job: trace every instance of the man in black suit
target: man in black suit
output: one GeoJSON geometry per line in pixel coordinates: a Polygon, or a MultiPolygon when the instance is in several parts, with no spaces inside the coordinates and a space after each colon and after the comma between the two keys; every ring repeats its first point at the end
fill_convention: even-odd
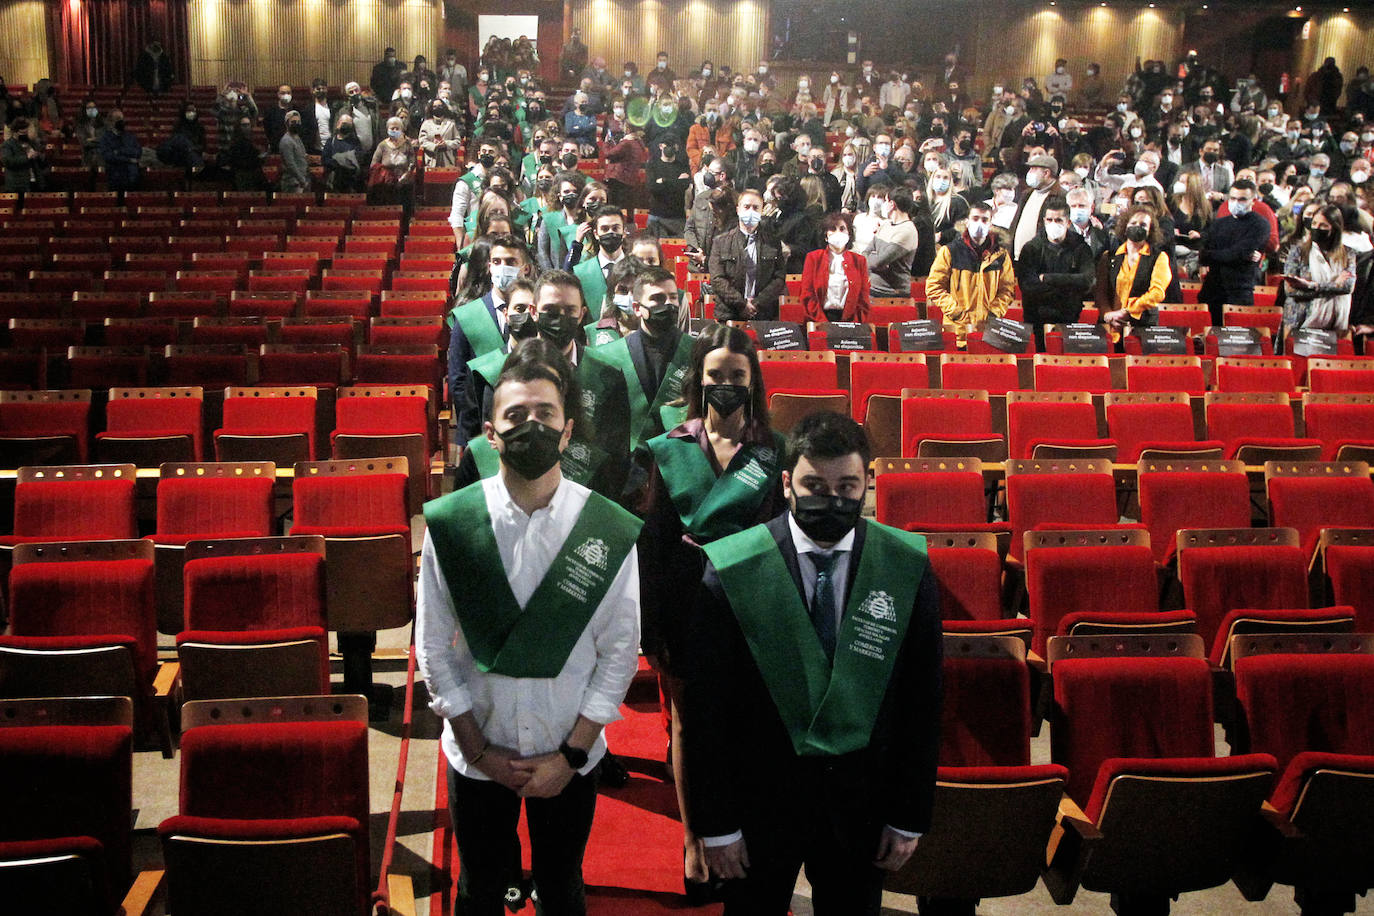
{"type": "Polygon", "coordinates": [[[492,286],[483,296],[452,308],[446,320],[451,330],[447,371],[451,402],[456,413],[459,431],[469,439],[480,431],[482,420],[481,415],[471,416],[466,391],[471,361],[494,350],[508,351],[509,330],[505,315],[507,306],[506,291],[519,277],[528,275],[532,261],[523,237],[514,235],[496,235],[491,238],[489,264],[492,286]]]}
{"type": "Polygon", "coordinates": [[[740,192],[737,204],[738,226],[720,234],[712,243],[709,264],[712,294],[715,300],[714,316],[717,321],[744,320],[776,320],[779,310],[779,299],[785,293],[786,265],[777,242],[759,231],[764,201],[761,193],[751,188],[740,192]]]}
{"type": "Polygon", "coordinates": [[[941,639],[937,591],[921,537],[860,519],[869,455],[863,431],[848,417],[819,412],[802,420],[789,440],[782,480],[790,510],[774,520],[705,546],[709,561],[689,623],[683,711],[685,770],[690,776],[687,817],[693,831],[704,839],[711,872],[725,882],[726,916],[780,916],[788,912],[799,868],[805,865],[819,916],[879,914],[884,871],[901,868],[930,824],[938,750],[941,639]]]}

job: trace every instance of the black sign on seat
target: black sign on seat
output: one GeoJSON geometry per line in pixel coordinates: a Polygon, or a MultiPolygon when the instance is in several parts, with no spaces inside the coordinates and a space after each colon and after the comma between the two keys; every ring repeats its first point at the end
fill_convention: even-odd
{"type": "Polygon", "coordinates": [[[872,326],[864,323],[844,322],[829,322],[818,325],[818,329],[825,333],[828,348],[834,350],[874,350],[872,326]]]}
{"type": "Polygon", "coordinates": [[[807,350],[806,334],[801,325],[793,322],[769,321],[752,321],[748,323],[758,336],[759,349],[774,350],[807,350]]]}
{"type": "Polygon", "coordinates": [[[1259,328],[1246,326],[1215,326],[1209,329],[1208,334],[1216,337],[1219,356],[1263,356],[1261,341],[1262,336],[1259,328]]]}
{"type": "Polygon", "coordinates": [[[1336,331],[1330,329],[1298,328],[1291,332],[1294,344],[1293,351],[1295,355],[1306,357],[1321,357],[1338,355],[1338,336],[1336,331]]]}
{"type": "Polygon", "coordinates": [[[1100,355],[1109,353],[1109,343],[1106,326],[1100,324],[1071,323],[1067,324],[1055,325],[1054,330],[1062,335],[1064,354],[1083,354],[1100,355]]]}
{"type": "Polygon", "coordinates": [[[1032,336],[1032,330],[1029,324],[1001,317],[992,317],[986,323],[983,330],[983,342],[1003,352],[1022,354],[1027,352],[1032,336]]]}
{"type": "Polygon", "coordinates": [[[694,337],[700,337],[711,332],[720,323],[713,319],[705,318],[689,318],[688,333],[694,337]]]}
{"type": "Polygon", "coordinates": [[[889,325],[889,350],[895,352],[939,352],[945,350],[945,344],[942,324],[933,320],[913,320],[889,325]]]}
{"type": "Polygon", "coordinates": [[[1175,326],[1148,326],[1134,329],[1132,333],[1139,337],[1143,355],[1191,355],[1187,328],[1175,326]]]}

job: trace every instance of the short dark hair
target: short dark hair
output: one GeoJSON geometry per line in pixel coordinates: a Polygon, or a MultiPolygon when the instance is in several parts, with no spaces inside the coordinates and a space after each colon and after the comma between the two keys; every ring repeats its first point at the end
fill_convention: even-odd
{"type": "Polygon", "coordinates": [[[769,421],[765,388],[756,348],[747,334],[738,328],[716,323],[694,341],[689,360],[689,368],[683,379],[682,398],[687,408],[687,418],[703,417],[706,413],[702,400],[702,387],[704,383],[704,363],[706,356],[718,348],[746,356],[750,368],[751,392],[748,420],[762,429],[769,429],[769,421]]]}
{"type": "Polygon", "coordinates": [[[842,227],[851,234],[850,244],[846,245],[846,249],[852,246],[852,234],[851,215],[846,213],[833,211],[823,216],[820,226],[823,238],[831,232],[842,227]]]}
{"type": "Polygon", "coordinates": [[[649,285],[659,285],[665,282],[676,282],[675,274],[659,266],[647,266],[636,274],[633,286],[633,293],[637,302],[645,287],[649,285]]]}
{"type": "Polygon", "coordinates": [[[626,221],[624,211],[619,207],[607,203],[598,210],[595,217],[592,221],[594,229],[598,224],[601,219],[607,217],[616,217],[620,218],[623,225],[626,221]]]}
{"type": "Polygon", "coordinates": [[[914,198],[910,189],[903,186],[897,186],[891,193],[889,197],[894,206],[904,214],[909,215],[914,212],[915,208],[914,198]]]}
{"type": "Polygon", "coordinates": [[[840,458],[853,453],[859,453],[866,470],[872,458],[866,434],[850,416],[823,411],[807,415],[796,425],[788,438],[784,466],[784,470],[793,471],[801,458],[816,459],[829,459],[840,458]]]}
{"type": "Polygon", "coordinates": [[[1066,213],[1070,210],[1066,197],[1056,194],[1046,200],[1042,208],[1042,212],[1052,211],[1066,213]]]}
{"type": "Polygon", "coordinates": [[[1232,183],[1231,188],[1241,190],[1257,191],[1255,183],[1248,179],[1239,179],[1232,183]]]}
{"type": "Polygon", "coordinates": [[[579,420],[582,400],[580,385],[575,371],[569,360],[557,347],[540,337],[532,337],[518,342],[505,361],[493,389],[492,405],[494,410],[496,392],[507,382],[530,382],[542,380],[551,382],[558,391],[566,419],[579,420]]]}
{"type": "Polygon", "coordinates": [[[555,286],[575,290],[585,310],[586,306],[583,290],[580,282],[574,274],[568,271],[554,268],[545,270],[538,275],[533,284],[536,301],[542,289],[548,286],[555,286]]]}
{"type": "Polygon", "coordinates": [[[527,243],[523,237],[510,233],[500,233],[489,236],[490,248],[502,247],[520,252],[527,263],[534,263],[527,243]]]}

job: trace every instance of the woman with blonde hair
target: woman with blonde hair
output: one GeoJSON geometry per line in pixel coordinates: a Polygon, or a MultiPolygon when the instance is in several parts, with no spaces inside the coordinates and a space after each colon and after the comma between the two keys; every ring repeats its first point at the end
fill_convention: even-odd
{"type": "Polygon", "coordinates": [[[1212,206],[1203,190],[1200,175],[1194,172],[1180,177],[1174,184],[1171,208],[1174,230],[1173,249],[1180,272],[1189,277],[1196,277],[1198,270],[1198,252],[1202,243],[1202,234],[1212,221],[1214,216],[1212,206]]]}

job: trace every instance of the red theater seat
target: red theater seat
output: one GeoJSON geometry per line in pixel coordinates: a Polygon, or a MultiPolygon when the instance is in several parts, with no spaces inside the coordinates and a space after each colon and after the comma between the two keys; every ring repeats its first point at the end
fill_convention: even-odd
{"type": "Polygon", "coordinates": [[[1300,547],[1298,533],[1288,528],[1184,530],[1179,532],[1178,569],[1186,606],[1198,615],[1198,635],[1210,646],[1226,616],[1233,609],[1304,608],[1309,606],[1307,579],[1308,557],[1300,547]]]}

